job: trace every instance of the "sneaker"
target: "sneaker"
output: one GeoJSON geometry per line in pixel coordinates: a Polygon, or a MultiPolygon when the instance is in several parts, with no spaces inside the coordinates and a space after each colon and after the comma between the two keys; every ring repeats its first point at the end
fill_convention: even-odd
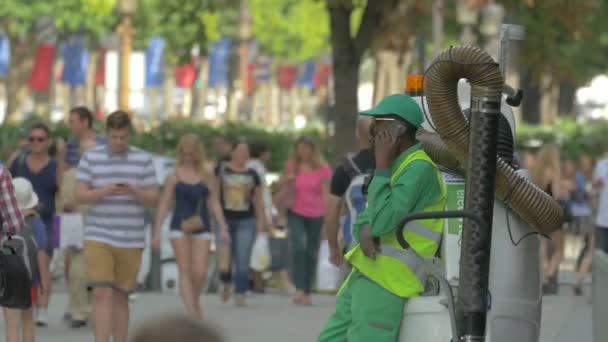
{"type": "Polygon", "coordinates": [[[43,308],[39,308],[37,311],[36,316],[36,325],[40,327],[46,327],[48,324],[47,309],[43,308]]]}
{"type": "Polygon", "coordinates": [[[87,321],[81,320],[73,320],[70,325],[72,329],[79,329],[87,326],[87,321]]]}

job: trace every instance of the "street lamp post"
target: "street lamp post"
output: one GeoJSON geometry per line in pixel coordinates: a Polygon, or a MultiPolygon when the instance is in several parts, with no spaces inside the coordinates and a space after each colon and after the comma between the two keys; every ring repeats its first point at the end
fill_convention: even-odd
{"type": "Polygon", "coordinates": [[[129,86],[130,82],[129,77],[130,68],[129,65],[135,31],[132,26],[132,16],[135,14],[137,6],[137,0],[119,0],[118,6],[118,10],[121,16],[121,22],[117,28],[117,32],[120,39],[120,61],[119,68],[120,72],[119,79],[119,108],[123,110],[129,110],[129,86]]]}

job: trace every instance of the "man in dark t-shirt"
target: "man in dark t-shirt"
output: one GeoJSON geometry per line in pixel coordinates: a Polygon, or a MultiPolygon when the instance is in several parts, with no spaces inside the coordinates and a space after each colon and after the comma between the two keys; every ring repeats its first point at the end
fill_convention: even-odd
{"type": "Polygon", "coordinates": [[[324,222],[324,230],[326,233],[330,249],[330,262],[340,267],[344,262],[342,251],[338,243],[338,234],[340,223],[340,213],[343,206],[343,199],[353,179],[359,173],[366,173],[374,169],[374,155],[373,151],[370,147],[370,128],[372,120],[367,117],[359,117],[355,134],[359,150],[359,152],[353,156],[347,156],[343,162],[334,171],[330,185],[330,197],[327,206],[326,214],[324,222]]]}

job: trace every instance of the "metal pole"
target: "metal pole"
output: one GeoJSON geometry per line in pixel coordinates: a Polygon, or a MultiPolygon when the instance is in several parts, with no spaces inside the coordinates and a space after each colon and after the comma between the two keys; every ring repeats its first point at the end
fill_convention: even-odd
{"type": "Polygon", "coordinates": [[[489,89],[473,86],[471,92],[471,114],[469,144],[469,152],[465,192],[465,211],[470,212],[482,219],[483,224],[468,218],[464,219],[463,226],[458,298],[458,318],[460,334],[465,342],[472,342],[485,341],[485,333],[488,304],[489,272],[494,196],[494,188],[496,172],[498,126],[499,121],[501,100],[500,96],[489,95],[493,92],[489,89]]]}
{"type": "Polygon", "coordinates": [[[502,24],[500,31],[500,58],[499,65],[504,79],[506,79],[507,69],[509,61],[510,54],[511,40],[522,41],[525,39],[526,31],[524,26],[511,24],[502,24]]]}
{"type": "Polygon", "coordinates": [[[442,48],[443,28],[443,6],[444,0],[435,0],[433,8],[432,25],[433,38],[434,48],[434,55],[438,55],[442,48]]]}

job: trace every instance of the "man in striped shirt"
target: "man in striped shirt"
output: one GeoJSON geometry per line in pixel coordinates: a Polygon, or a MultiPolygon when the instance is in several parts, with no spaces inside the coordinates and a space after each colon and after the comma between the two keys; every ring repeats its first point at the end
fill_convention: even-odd
{"type": "Polygon", "coordinates": [[[0,166],[0,233],[15,233],[24,227],[24,220],[22,214],[18,208],[10,173],[5,167],[0,166]]]}
{"type": "Polygon", "coordinates": [[[128,295],[134,288],[141,260],[141,254],[145,245],[144,216],[144,207],[156,205],[158,194],[158,189],[152,157],[146,152],[129,145],[129,138],[132,127],[129,115],[121,110],[109,115],[106,122],[107,145],[95,147],[84,154],[79,163],[76,178],[75,198],[78,203],[90,205],[85,222],[86,229],[84,250],[88,285],[93,291],[92,299],[96,342],[109,342],[112,335],[115,342],[125,342],[128,334],[129,310],[128,295]]]}

